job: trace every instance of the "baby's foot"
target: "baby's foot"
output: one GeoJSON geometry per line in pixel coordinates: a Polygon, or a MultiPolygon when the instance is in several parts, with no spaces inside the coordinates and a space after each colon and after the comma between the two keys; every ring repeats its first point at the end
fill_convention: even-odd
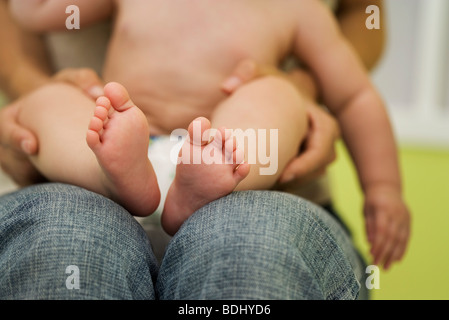
{"type": "Polygon", "coordinates": [[[186,219],[196,211],[208,203],[231,193],[242,180],[248,175],[250,168],[249,164],[243,162],[243,152],[237,148],[235,139],[229,137],[223,128],[218,130],[212,141],[202,139],[204,132],[212,126],[206,118],[197,118],[189,127],[189,136],[181,149],[180,156],[181,162],[177,166],[175,178],[168,192],[162,216],[162,225],[165,231],[171,235],[175,234],[186,219]],[[213,155],[212,159],[198,158],[200,154],[213,155]],[[194,132],[194,128],[198,128],[199,132],[194,132]]]}
{"type": "Polygon", "coordinates": [[[97,105],[94,116],[91,120],[87,134],[86,141],[96,156],[102,171],[101,177],[104,194],[125,207],[131,214],[139,216],[147,216],[156,210],[160,201],[160,193],[155,173],[147,155],[150,135],[147,119],[140,109],[133,104],[125,88],[117,83],[110,83],[104,89],[105,95],[97,100],[97,105]]]}

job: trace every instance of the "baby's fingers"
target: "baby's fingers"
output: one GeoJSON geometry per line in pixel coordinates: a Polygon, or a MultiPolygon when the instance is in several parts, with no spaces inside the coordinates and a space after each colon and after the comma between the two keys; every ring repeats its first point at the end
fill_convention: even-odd
{"type": "Polygon", "coordinates": [[[400,193],[391,188],[379,187],[368,191],[366,197],[364,210],[366,219],[368,235],[371,245],[371,253],[374,259],[374,264],[380,264],[387,268],[391,265],[391,263],[402,258],[409,238],[410,226],[410,214],[407,207],[401,198],[400,193]]]}
{"type": "Polygon", "coordinates": [[[389,268],[393,262],[401,260],[405,253],[410,234],[410,231],[408,227],[402,227],[399,232],[398,238],[393,251],[392,250],[391,255],[386,258],[385,263],[384,265],[385,269],[390,269],[389,268]]]}
{"type": "Polygon", "coordinates": [[[404,251],[398,244],[393,250],[390,255],[386,258],[384,265],[384,269],[387,270],[389,269],[392,264],[400,259],[401,251],[404,251]]]}
{"type": "Polygon", "coordinates": [[[376,253],[375,258],[375,265],[379,264],[383,265],[386,270],[386,263],[392,256],[393,252],[396,248],[398,244],[397,234],[397,225],[393,223],[389,223],[391,224],[387,227],[386,232],[384,235],[384,240],[383,244],[380,248],[376,253]]]}
{"type": "Polygon", "coordinates": [[[389,241],[388,236],[389,235],[388,228],[389,228],[388,223],[389,222],[386,216],[381,214],[373,214],[372,216],[374,228],[371,232],[372,233],[371,238],[372,236],[371,247],[371,253],[374,258],[374,264],[378,264],[381,252],[388,241],[389,241]]]}
{"type": "Polygon", "coordinates": [[[372,246],[373,246],[375,237],[375,218],[373,214],[367,214],[366,216],[365,214],[366,226],[366,230],[368,241],[371,245],[372,246]]]}

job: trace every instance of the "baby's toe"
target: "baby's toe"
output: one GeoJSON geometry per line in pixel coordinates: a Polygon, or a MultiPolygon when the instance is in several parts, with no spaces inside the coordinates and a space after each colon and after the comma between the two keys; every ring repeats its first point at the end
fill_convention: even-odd
{"type": "Polygon", "coordinates": [[[193,144],[194,145],[201,146],[205,145],[209,143],[209,137],[208,133],[209,133],[211,128],[211,124],[209,120],[203,117],[200,117],[196,119],[189,125],[188,129],[189,137],[189,143],[193,144]]]}

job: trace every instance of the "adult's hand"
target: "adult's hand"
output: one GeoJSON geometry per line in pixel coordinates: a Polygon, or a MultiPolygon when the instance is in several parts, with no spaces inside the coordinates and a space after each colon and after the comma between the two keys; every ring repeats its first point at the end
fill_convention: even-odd
{"type": "MultiPolygon", "coordinates": [[[[45,180],[34,167],[30,161],[29,156],[36,155],[38,151],[38,142],[36,137],[28,130],[20,125],[18,121],[19,103],[14,103],[5,107],[0,110],[0,165],[3,171],[8,175],[20,186],[28,186],[45,180]]],[[[63,81],[78,87],[82,90],[94,100],[103,94],[103,83],[97,74],[92,69],[64,69],[47,81],[63,81]]]]}
{"type": "Polygon", "coordinates": [[[281,77],[292,83],[305,97],[312,100],[316,100],[318,95],[318,91],[313,78],[307,71],[298,68],[286,73],[274,67],[265,65],[261,65],[250,59],[246,59],[239,63],[228,78],[222,83],[222,90],[229,95],[242,85],[260,77],[267,76],[274,76],[281,77]]]}
{"type": "Polygon", "coordinates": [[[286,73],[270,66],[262,66],[251,60],[245,60],[240,63],[222,85],[222,90],[226,93],[231,94],[242,85],[260,77],[267,76],[278,76],[290,81],[301,92],[305,99],[306,103],[306,108],[310,127],[306,138],[302,146],[301,153],[288,164],[281,176],[279,182],[284,183],[294,181],[300,184],[305,184],[324,174],[326,167],[336,159],[335,144],[340,137],[340,130],[337,122],[335,118],[322,108],[317,105],[316,100],[318,95],[318,91],[313,78],[307,71],[296,69],[292,72],[286,73]]]}
{"type": "Polygon", "coordinates": [[[302,152],[288,164],[281,176],[279,183],[286,183],[294,181],[300,184],[305,184],[321,176],[325,173],[327,166],[331,164],[336,158],[335,144],[340,137],[340,130],[337,121],[326,111],[312,103],[307,108],[307,112],[309,120],[309,130],[302,147],[302,152]]]}
{"type": "Polygon", "coordinates": [[[41,182],[43,178],[29,160],[29,156],[37,153],[38,147],[38,143],[36,138],[31,132],[19,125],[17,121],[18,111],[18,104],[13,104],[0,109],[0,165],[4,172],[10,176],[19,186],[27,186],[37,182],[41,182]]]}
{"type": "Polygon", "coordinates": [[[86,94],[95,100],[104,94],[103,87],[104,89],[104,83],[95,71],[91,69],[87,68],[68,68],[60,71],[51,78],[55,81],[62,81],[80,88],[86,94]]]}

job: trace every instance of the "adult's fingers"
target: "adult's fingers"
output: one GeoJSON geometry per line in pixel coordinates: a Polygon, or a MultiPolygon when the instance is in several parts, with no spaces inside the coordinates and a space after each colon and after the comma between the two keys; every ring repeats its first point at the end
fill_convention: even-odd
{"type": "Polygon", "coordinates": [[[36,138],[32,132],[21,126],[17,121],[18,108],[15,106],[9,106],[0,111],[0,142],[3,147],[12,149],[17,152],[22,152],[28,155],[32,155],[38,152],[38,144],[36,138]]]}
{"type": "Polygon", "coordinates": [[[37,153],[38,149],[38,145],[37,140],[33,134],[28,130],[18,125],[12,124],[10,130],[10,137],[8,145],[12,147],[15,151],[19,151],[23,152],[27,155],[33,155],[37,153]]]}
{"type": "Polygon", "coordinates": [[[240,62],[236,67],[228,78],[223,82],[222,86],[222,90],[227,93],[231,93],[235,91],[240,86],[262,76],[275,75],[279,76],[282,75],[282,72],[270,66],[265,66],[257,64],[254,60],[247,59],[240,62]]]}
{"type": "Polygon", "coordinates": [[[104,94],[103,90],[104,84],[102,80],[94,70],[87,68],[73,69],[75,68],[68,68],[62,70],[55,75],[52,79],[59,81],[64,81],[73,85],[77,86],[94,99],[96,99],[104,94]]]}
{"type": "Polygon", "coordinates": [[[11,149],[7,149],[0,147],[0,165],[5,174],[6,174],[18,185],[22,187],[28,186],[37,183],[45,181],[43,177],[36,169],[31,163],[28,158],[20,153],[15,152],[11,149]]]}
{"type": "Polygon", "coordinates": [[[309,130],[303,145],[303,150],[302,154],[291,162],[284,171],[281,177],[281,183],[285,183],[294,179],[299,179],[308,176],[318,176],[324,173],[328,165],[332,163],[336,158],[335,143],[339,136],[339,128],[334,118],[326,112],[318,107],[312,106],[307,109],[309,121],[309,130]]]}
{"type": "Polygon", "coordinates": [[[311,150],[307,151],[291,161],[284,170],[279,181],[281,183],[286,183],[290,182],[294,180],[302,180],[306,182],[305,180],[309,181],[320,176],[325,173],[325,170],[329,160],[323,160],[324,156],[320,150],[311,150]]]}

